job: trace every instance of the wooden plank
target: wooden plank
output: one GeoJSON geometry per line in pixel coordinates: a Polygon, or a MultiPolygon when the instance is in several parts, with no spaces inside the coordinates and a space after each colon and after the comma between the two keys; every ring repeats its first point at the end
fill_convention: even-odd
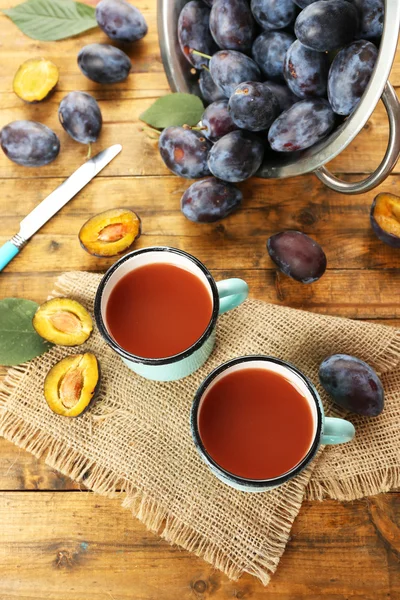
{"type": "Polygon", "coordinates": [[[0,438],[0,491],[23,490],[66,490],[81,489],[83,488],[58,472],[52,469],[45,464],[44,460],[38,460],[34,456],[10,443],[3,438],[0,438]]]}
{"type": "MultiPolygon", "coordinates": [[[[316,184],[311,193],[312,180],[311,176],[279,183],[275,182],[268,185],[257,179],[243,185],[244,208],[218,224],[198,224],[189,222],[180,212],[179,202],[187,183],[176,177],[104,178],[95,180],[40,231],[24,250],[20,257],[8,267],[8,272],[22,272],[28,269],[48,270],[52,267],[51,256],[58,262],[60,253],[65,257],[67,268],[86,268],[99,270],[112,263],[91,259],[81,250],[77,241],[79,229],[88,217],[115,204],[112,198],[116,198],[119,205],[134,208],[141,217],[143,234],[136,247],[160,243],[182,247],[204,259],[212,268],[214,256],[223,256],[225,268],[269,268],[273,266],[267,255],[265,245],[269,236],[282,229],[298,229],[313,236],[326,250],[329,268],[371,269],[400,268],[400,254],[394,249],[380,242],[372,232],[369,221],[369,208],[376,191],[356,197],[350,205],[347,197],[330,192],[325,192],[321,184],[316,184]],[[74,255],[74,262],[70,262],[70,255],[74,255]],[[148,197],[155,198],[149,203],[148,197]]],[[[61,180],[44,179],[39,187],[30,179],[21,181],[16,185],[14,180],[3,180],[0,185],[3,201],[0,210],[2,221],[2,241],[12,236],[19,228],[19,222],[41,199],[59,184],[61,180]]],[[[398,177],[393,175],[381,190],[397,191],[398,177]]]]}
{"type": "MultiPolygon", "coordinates": [[[[241,277],[248,282],[250,289],[250,297],[281,305],[319,313],[361,319],[400,319],[400,307],[398,301],[398,293],[400,282],[400,271],[347,270],[330,270],[315,284],[304,286],[278,273],[272,269],[246,270],[238,269],[219,269],[214,267],[215,259],[211,263],[211,271],[217,280],[233,277],[241,277]]],[[[40,302],[44,301],[52,287],[58,271],[48,274],[35,272],[31,273],[27,272],[21,273],[3,273],[0,279],[0,296],[26,297],[40,302]]],[[[64,259],[61,252],[57,260],[50,254],[47,259],[49,266],[55,267],[65,264],[63,271],[75,269],[76,264],[71,255],[69,267],[68,257],[64,259]]],[[[32,254],[32,269],[36,270],[36,260],[32,254]]],[[[86,268],[94,266],[88,262],[86,268]]]]}
{"type": "Polygon", "coordinates": [[[246,575],[237,582],[232,582],[198,558],[171,546],[149,532],[115,501],[86,493],[4,493],[0,494],[0,515],[2,526],[0,545],[0,597],[4,600],[83,600],[129,600],[190,600],[194,598],[219,600],[231,598],[253,599],[278,598],[282,600],[338,600],[349,596],[366,600],[394,599],[400,590],[395,561],[400,513],[399,494],[390,494],[383,500],[379,498],[346,504],[329,501],[321,503],[305,503],[293,529],[287,550],[269,587],[265,589],[256,579],[246,575]]]}

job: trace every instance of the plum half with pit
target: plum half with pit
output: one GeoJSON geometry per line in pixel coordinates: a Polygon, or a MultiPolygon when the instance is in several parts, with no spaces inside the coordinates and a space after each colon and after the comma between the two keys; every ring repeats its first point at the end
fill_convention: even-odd
{"type": "Polygon", "coordinates": [[[382,384],[378,376],[372,367],[363,361],[353,356],[342,354],[335,354],[325,359],[321,364],[319,370],[319,377],[321,384],[327,393],[332,397],[336,404],[350,411],[363,416],[376,417],[383,411],[384,405],[384,392],[382,384]]]}
{"type": "Polygon", "coordinates": [[[82,227],[79,233],[79,240],[83,248],[90,254],[100,257],[109,257],[116,256],[128,250],[140,235],[141,231],[141,221],[137,214],[131,210],[123,208],[117,208],[105,211],[90,218],[82,227]]]}
{"type": "Polygon", "coordinates": [[[374,200],[371,207],[370,216],[370,220],[372,228],[377,237],[383,242],[388,245],[395,248],[400,248],[400,197],[389,193],[380,193],[374,200]]]}
{"type": "Polygon", "coordinates": [[[100,372],[98,360],[94,354],[90,353],[85,353],[66,357],[61,360],[52,367],[45,378],[44,387],[44,395],[49,407],[55,413],[67,417],[77,417],[85,412],[94,398],[99,388],[100,378],[100,372]]]}
{"type": "Polygon", "coordinates": [[[40,306],[33,317],[32,324],[37,333],[46,340],[58,345],[67,346],[81,345],[88,339],[91,334],[93,329],[93,325],[91,317],[87,310],[77,301],[69,298],[61,297],[57,297],[46,302],[40,306]]]}
{"type": "Polygon", "coordinates": [[[306,284],[314,282],[321,278],[326,269],[327,263],[326,256],[321,246],[314,240],[305,234],[299,231],[288,230],[274,235],[269,238],[267,242],[267,249],[271,259],[284,274],[302,283],[306,284]]]}

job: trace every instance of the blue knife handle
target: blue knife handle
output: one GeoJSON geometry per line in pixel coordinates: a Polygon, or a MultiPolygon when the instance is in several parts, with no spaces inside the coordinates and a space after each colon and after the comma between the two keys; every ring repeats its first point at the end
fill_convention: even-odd
{"type": "Polygon", "coordinates": [[[20,249],[16,246],[11,241],[7,241],[0,249],[0,271],[2,271],[7,264],[18,254],[20,249]]]}

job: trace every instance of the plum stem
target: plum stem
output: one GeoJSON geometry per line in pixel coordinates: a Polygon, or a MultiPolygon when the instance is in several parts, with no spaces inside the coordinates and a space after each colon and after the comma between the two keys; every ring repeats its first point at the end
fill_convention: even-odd
{"type": "Polygon", "coordinates": [[[202,64],[201,67],[205,70],[209,72],[210,72],[210,70],[208,66],[204,64],[202,64]]]}
{"type": "Polygon", "coordinates": [[[210,60],[212,58],[211,56],[201,52],[194,49],[190,49],[190,52],[193,54],[206,58],[210,60]]]}
{"type": "Polygon", "coordinates": [[[90,142],[89,141],[88,146],[87,159],[89,160],[91,158],[92,152],[92,143],[90,142]]]}
{"type": "Polygon", "coordinates": [[[158,135],[156,136],[160,136],[162,132],[150,126],[147,125],[142,128],[142,131],[146,133],[147,136],[151,139],[159,139],[155,136],[150,136],[149,133],[150,131],[158,135]]]}
{"type": "Polygon", "coordinates": [[[200,131],[207,130],[207,127],[203,126],[190,126],[186,124],[182,126],[184,127],[183,128],[192,130],[193,131],[200,131]]]}

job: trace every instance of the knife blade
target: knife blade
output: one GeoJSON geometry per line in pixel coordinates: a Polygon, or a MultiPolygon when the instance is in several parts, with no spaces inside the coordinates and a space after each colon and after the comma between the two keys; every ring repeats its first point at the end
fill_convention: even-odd
{"type": "Polygon", "coordinates": [[[51,193],[20,222],[20,230],[12,239],[4,244],[0,249],[0,271],[14,258],[30,238],[71,199],[84,187],[112,160],[121,152],[122,148],[121,144],[116,144],[102,151],[79,167],[76,171],[57,188],[51,193]]]}

